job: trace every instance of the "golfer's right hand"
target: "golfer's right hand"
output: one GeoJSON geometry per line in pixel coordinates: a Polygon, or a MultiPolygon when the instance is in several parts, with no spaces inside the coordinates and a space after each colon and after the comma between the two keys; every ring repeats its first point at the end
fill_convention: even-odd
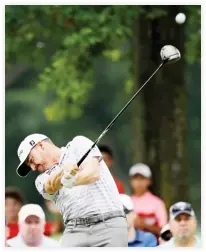
{"type": "Polygon", "coordinates": [[[66,163],[63,168],[63,175],[66,179],[70,179],[77,174],[78,171],[80,171],[80,168],[75,164],[70,163],[66,163]]]}

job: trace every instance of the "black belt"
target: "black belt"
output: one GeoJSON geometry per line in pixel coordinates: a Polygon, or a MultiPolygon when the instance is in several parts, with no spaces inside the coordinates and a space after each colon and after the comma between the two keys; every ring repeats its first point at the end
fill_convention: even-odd
{"type": "Polygon", "coordinates": [[[102,214],[98,215],[94,215],[90,217],[84,218],[71,219],[67,219],[65,222],[65,227],[67,224],[80,225],[84,225],[86,226],[96,224],[100,222],[103,222],[109,219],[117,217],[125,217],[125,214],[121,211],[112,211],[114,212],[109,212],[102,214]]]}

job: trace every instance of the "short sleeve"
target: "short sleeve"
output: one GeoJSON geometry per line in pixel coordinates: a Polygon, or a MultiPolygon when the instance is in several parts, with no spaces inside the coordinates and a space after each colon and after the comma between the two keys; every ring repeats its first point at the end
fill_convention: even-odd
{"type": "Polygon", "coordinates": [[[51,194],[46,193],[44,186],[45,183],[49,177],[49,176],[52,172],[56,170],[55,168],[58,166],[55,166],[53,167],[37,177],[35,181],[35,185],[38,191],[43,197],[44,198],[48,200],[54,200],[57,193],[51,195],[51,194]]]}
{"type": "MultiPolygon", "coordinates": [[[[72,148],[76,156],[78,161],[79,161],[84,154],[90,149],[93,144],[93,142],[89,139],[83,136],[76,136],[72,141],[72,148]]],[[[88,157],[96,157],[99,159],[99,163],[102,159],[102,155],[100,151],[97,146],[95,146],[88,155],[88,157]]]]}

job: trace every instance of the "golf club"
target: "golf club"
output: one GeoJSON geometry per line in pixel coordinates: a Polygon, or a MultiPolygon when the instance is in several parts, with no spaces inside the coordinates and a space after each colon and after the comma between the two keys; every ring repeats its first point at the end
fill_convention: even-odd
{"type": "Polygon", "coordinates": [[[88,151],[84,154],[80,160],[78,161],[77,166],[80,166],[81,164],[87,156],[95,146],[107,132],[113,125],[114,123],[135,98],[140,92],[144,87],[152,78],[165,64],[170,63],[174,63],[178,61],[181,57],[181,55],[178,49],[175,47],[171,45],[166,45],[161,49],[160,54],[162,62],[161,63],[159,66],[148,79],[139,89],[127,103],[120,111],[115,117],[109,124],[101,134],[95,141],[88,151]]]}

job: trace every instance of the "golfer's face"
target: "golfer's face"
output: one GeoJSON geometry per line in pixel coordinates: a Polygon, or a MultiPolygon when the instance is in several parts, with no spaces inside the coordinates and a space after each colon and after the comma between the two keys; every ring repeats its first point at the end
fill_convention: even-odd
{"type": "Polygon", "coordinates": [[[196,224],[197,226],[196,220],[194,217],[184,213],[180,214],[175,218],[176,219],[170,220],[170,229],[174,237],[181,239],[188,238],[195,234],[196,228],[196,224]]]}
{"type": "Polygon", "coordinates": [[[26,162],[28,166],[30,166],[33,171],[37,170],[41,172],[44,172],[46,168],[48,168],[49,167],[47,163],[46,150],[39,145],[36,145],[31,151],[28,157],[27,162],[26,162]]]}

